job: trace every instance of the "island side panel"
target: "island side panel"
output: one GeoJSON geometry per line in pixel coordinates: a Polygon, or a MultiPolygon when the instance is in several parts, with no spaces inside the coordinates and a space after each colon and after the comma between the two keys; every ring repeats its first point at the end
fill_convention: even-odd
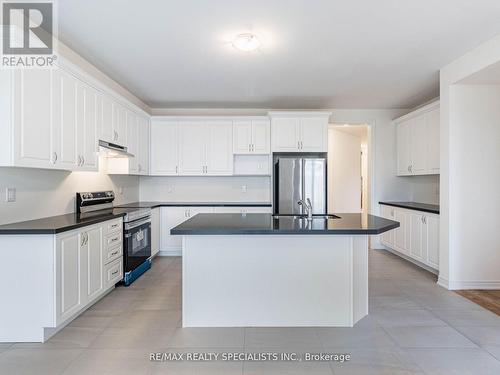
{"type": "Polygon", "coordinates": [[[368,240],[368,236],[352,236],[353,244],[353,325],[368,314],[368,240]]]}
{"type": "Polygon", "coordinates": [[[183,327],[253,327],[276,326],[329,326],[350,327],[353,322],[353,254],[353,236],[307,235],[251,235],[197,236],[183,237],[183,327]]]}

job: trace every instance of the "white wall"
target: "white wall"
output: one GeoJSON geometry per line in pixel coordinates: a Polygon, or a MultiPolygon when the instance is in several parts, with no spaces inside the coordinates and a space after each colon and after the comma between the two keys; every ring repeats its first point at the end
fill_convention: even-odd
{"type": "Polygon", "coordinates": [[[243,202],[247,201],[254,202],[271,202],[271,194],[270,177],[140,177],[140,199],[144,201],[153,201],[220,202],[226,201],[243,202]],[[243,192],[243,187],[246,187],[246,192],[243,192]]]}
{"type": "MultiPolygon", "coordinates": [[[[500,109],[500,86],[477,86],[459,85],[463,80],[488,69],[495,65],[500,65],[500,34],[442,69],[440,82],[441,92],[441,142],[440,247],[440,267],[439,284],[451,289],[474,288],[485,288],[500,289],[500,232],[498,228],[498,214],[500,207],[498,188],[500,184],[500,109]]],[[[500,76],[491,76],[491,82],[500,83],[500,76]]]]}
{"type": "Polygon", "coordinates": [[[346,133],[336,129],[328,128],[328,200],[329,212],[343,213],[357,213],[361,212],[361,139],[351,134],[346,133]]]}
{"type": "Polygon", "coordinates": [[[75,193],[79,191],[114,190],[116,194],[116,204],[128,203],[139,200],[139,182],[138,177],[130,176],[109,176],[105,174],[96,172],[69,172],[46,170],[0,167],[0,224],[28,220],[74,212],[75,208],[75,193]],[[16,202],[9,203],[5,202],[5,191],[6,187],[15,187],[17,191],[17,197],[16,202]],[[119,188],[123,188],[123,194],[118,194],[119,188]]]}

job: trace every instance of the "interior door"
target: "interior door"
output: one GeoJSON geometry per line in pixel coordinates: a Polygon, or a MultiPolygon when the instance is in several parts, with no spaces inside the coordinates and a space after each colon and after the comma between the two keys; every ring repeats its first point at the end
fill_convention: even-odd
{"type": "Polygon", "coordinates": [[[252,146],[252,153],[257,154],[270,154],[270,124],[268,120],[252,120],[252,141],[251,139],[252,146]]]}
{"type": "Polygon", "coordinates": [[[191,122],[183,121],[179,123],[179,175],[203,175],[206,167],[206,159],[207,129],[204,122],[200,121],[195,121],[191,122]]]}
{"type": "Polygon", "coordinates": [[[323,118],[300,118],[300,150],[298,151],[305,152],[327,152],[327,121],[323,118]]]}
{"type": "Polygon", "coordinates": [[[14,115],[14,129],[16,140],[16,147],[15,164],[21,166],[27,166],[41,168],[53,168],[53,158],[51,137],[52,135],[51,128],[52,124],[51,111],[51,89],[52,85],[51,78],[52,71],[47,69],[22,69],[13,71],[14,81],[14,102],[15,106],[14,115]]]}
{"type": "Polygon", "coordinates": [[[295,152],[299,151],[299,138],[300,122],[298,118],[274,118],[272,121],[272,143],[273,145],[272,150],[275,152],[295,152]]]}
{"type": "Polygon", "coordinates": [[[212,121],[205,124],[208,134],[206,150],[207,148],[206,159],[206,174],[213,175],[232,175],[234,162],[233,159],[233,127],[231,121],[212,121]]]}
{"type": "Polygon", "coordinates": [[[179,143],[178,126],[178,122],[171,122],[153,121],[151,124],[151,175],[161,175],[165,176],[170,175],[177,175],[179,172],[179,151],[178,147],[179,143]]]}
{"type": "Polygon", "coordinates": [[[252,142],[252,121],[248,120],[242,120],[240,121],[234,121],[233,126],[233,152],[236,154],[252,154],[250,146],[252,142]]]}
{"type": "Polygon", "coordinates": [[[102,226],[98,226],[86,230],[87,240],[87,244],[85,248],[86,261],[87,265],[87,297],[88,301],[92,300],[100,295],[104,288],[104,268],[103,239],[103,230],[102,226]]]}

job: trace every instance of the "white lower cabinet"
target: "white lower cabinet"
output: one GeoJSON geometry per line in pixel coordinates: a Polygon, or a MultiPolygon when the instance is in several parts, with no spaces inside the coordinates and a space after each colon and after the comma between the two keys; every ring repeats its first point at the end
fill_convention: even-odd
{"type": "Polygon", "coordinates": [[[56,302],[55,317],[57,326],[74,317],[123,278],[122,241],[122,228],[121,219],[116,220],[101,223],[56,235],[55,243],[56,251],[56,295],[56,302]]]}
{"type": "Polygon", "coordinates": [[[251,207],[235,206],[231,207],[209,206],[203,207],[160,207],[160,250],[163,254],[161,255],[180,255],[182,248],[182,236],[170,234],[170,230],[178,225],[200,213],[239,213],[243,214],[248,213],[272,213],[272,207],[251,207]]]}
{"type": "Polygon", "coordinates": [[[382,244],[434,269],[439,270],[439,215],[430,213],[406,209],[384,205],[380,205],[381,216],[393,220],[400,222],[400,227],[382,234],[381,239],[382,244]]]}

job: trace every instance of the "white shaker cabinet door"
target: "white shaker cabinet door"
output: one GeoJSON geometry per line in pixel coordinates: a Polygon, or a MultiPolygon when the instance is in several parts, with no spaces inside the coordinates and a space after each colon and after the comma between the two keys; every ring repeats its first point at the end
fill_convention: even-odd
{"type": "Polygon", "coordinates": [[[174,227],[178,225],[188,219],[186,207],[162,207],[160,210],[161,217],[160,221],[161,225],[160,232],[160,250],[165,251],[174,251],[178,250],[182,248],[182,236],[174,236],[170,234],[170,230],[174,227]]]}
{"type": "Polygon", "coordinates": [[[410,128],[413,120],[408,120],[397,125],[396,129],[397,141],[397,175],[402,176],[411,175],[411,157],[410,134],[410,128]]]}
{"type": "Polygon", "coordinates": [[[251,154],[252,132],[252,120],[239,120],[233,122],[233,152],[236,154],[251,154]]]}
{"type": "Polygon", "coordinates": [[[411,174],[417,175],[426,174],[427,172],[427,141],[428,143],[427,125],[426,121],[427,117],[424,115],[413,118],[410,131],[410,140],[411,170],[411,174]]]}
{"type": "Polygon", "coordinates": [[[148,119],[143,117],[138,117],[139,144],[139,150],[138,165],[138,169],[139,175],[149,175],[149,162],[150,148],[149,143],[150,131],[150,127],[148,119]]]}
{"type": "Polygon", "coordinates": [[[300,118],[276,118],[272,120],[272,152],[294,152],[299,151],[300,118]]]}
{"type": "Polygon", "coordinates": [[[43,69],[21,69],[13,72],[14,82],[14,89],[13,93],[14,97],[14,119],[15,149],[14,164],[20,166],[43,168],[52,168],[54,164],[51,142],[51,77],[52,71],[43,69]]]}
{"type": "Polygon", "coordinates": [[[427,133],[426,135],[428,143],[427,158],[427,168],[429,174],[439,174],[440,170],[440,109],[438,108],[427,114],[427,133]]]}
{"type": "Polygon", "coordinates": [[[117,103],[113,103],[113,143],[123,146],[127,147],[127,134],[126,127],[127,117],[126,115],[127,111],[122,105],[117,103]]]}
{"type": "Polygon", "coordinates": [[[394,209],[394,220],[399,222],[401,226],[394,230],[394,245],[397,250],[405,254],[409,254],[409,241],[407,215],[406,211],[399,209],[394,209]]]}
{"type": "Polygon", "coordinates": [[[139,154],[139,131],[138,126],[137,117],[134,113],[130,111],[126,111],[126,120],[127,138],[128,142],[127,149],[128,152],[135,156],[128,159],[129,165],[129,174],[137,174],[139,170],[138,169],[140,155],[139,154]]]}
{"type": "Polygon", "coordinates": [[[200,175],[205,174],[206,166],[206,149],[207,135],[205,123],[200,121],[188,122],[188,121],[179,123],[179,175],[200,175]]]}
{"type": "Polygon", "coordinates": [[[409,222],[409,240],[410,246],[409,251],[409,255],[413,258],[420,261],[424,261],[424,249],[425,249],[423,237],[423,215],[416,212],[412,212],[408,214],[409,222]]]}
{"type": "Polygon", "coordinates": [[[78,311],[83,306],[82,283],[82,278],[84,270],[82,266],[84,263],[84,258],[83,254],[85,251],[84,236],[80,233],[72,233],[70,234],[58,236],[56,247],[56,319],[58,324],[66,320],[78,311]]]}
{"type": "Polygon", "coordinates": [[[98,120],[101,116],[100,107],[98,104],[98,96],[97,91],[89,86],[84,87],[84,123],[81,155],[82,153],[82,168],[86,170],[97,171],[98,169],[98,156],[97,158],[98,144],[97,134],[98,126],[98,120]]]}
{"type": "Polygon", "coordinates": [[[435,269],[439,269],[439,217],[432,215],[425,215],[425,221],[427,254],[427,264],[435,269]]]}
{"type": "Polygon", "coordinates": [[[177,122],[172,122],[152,121],[151,124],[150,152],[151,156],[151,175],[165,176],[172,175],[177,175],[179,172],[179,151],[178,147],[179,143],[178,129],[179,127],[177,122]]]}
{"type": "Polygon", "coordinates": [[[270,154],[270,122],[267,120],[253,120],[252,123],[252,141],[251,139],[252,147],[252,153],[257,154],[270,154]]]}
{"type": "Polygon", "coordinates": [[[85,231],[86,239],[86,243],[84,256],[86,257],[87,269],[87,303],[99,296],[104,291],[104,260],[105,258],[103,253],[104,249],[103,229],[102,224],[98,226],[92,227],[85,231]]]}
{"type": "Polygon", "coordinates": [[[328,121],[323,118],[317,118],[313,117],[311,118],[301,118],[300,123],[300,137],[299,151],[304,152],[327,152],[327,131],[328,121]]]}
{"type": "Polygon", "coordinates": [[[109,97],[104,94],[99,94],[99,105],[101,108],[101,116],[99,130],[99,139],[108,142],[114,143],[116,140],[114,135],[113,124],[113,102],[109,97]]]}
{"type": "Polygon", "coordinates": [[[78,81],[75,77],[61,69],[59,69],[54,72],[54,129],[57,129],[58,133],[56,137],[57,141],[56,149],[57,155],[56,165],[61,168],[69,170],[77,169],[79,162],[77,146],[78,139],[77,102],[78,81]]]}
{"type": "Polygon", "coordinates": [[[208,133],[208,137],[206,140],[206,153],[205,174],[212,175],[232,175],[233,171],[233,127],[231,121],[211,121],[206,123],[206,133],[208,133]]]}
{"type": "MultiPolygon", "coordinates": [[[[383,205],[380,206],[381,216],[383,217],[390,220],[394,220],[394,207],[383,205]]],[[[393,246],[394,244],[394,230],[389,230],[391,231],[384,232],[381,236],[381,242],[389,246],[393,246]]]]}

